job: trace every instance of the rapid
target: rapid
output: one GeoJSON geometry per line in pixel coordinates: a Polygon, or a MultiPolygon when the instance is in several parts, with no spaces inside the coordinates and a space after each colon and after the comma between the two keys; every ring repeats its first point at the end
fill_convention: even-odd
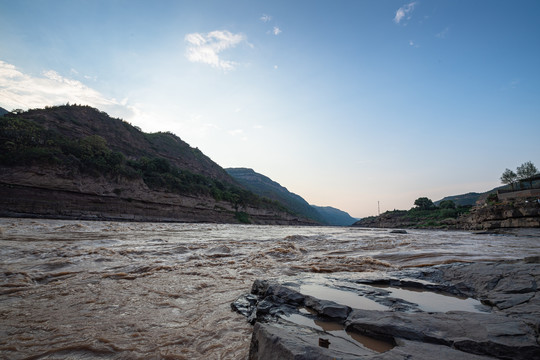
{"type": "Polygon", "coordinates": [[[212,224],[143,223],[0,218],[0,359],[245,359],[248,355],[251,327],[242,316],[232,311],[230,305],[238,296],[249,291],[254,280],[346,272],[353,277],[354,273],[393,270],[405,267],[419,267],[445,263],[513,259],[540,255],[540,242],[537,236],[520,236],[473,234],[468,232],[407,230],[407,234],[396,234],[384,229],[325,227],[265,226],[212,224]]]}

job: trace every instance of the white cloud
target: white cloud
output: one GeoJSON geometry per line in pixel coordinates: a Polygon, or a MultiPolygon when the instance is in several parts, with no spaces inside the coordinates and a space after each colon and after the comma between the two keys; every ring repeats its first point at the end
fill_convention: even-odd
{"type": "Polygon", "coordinates": [[[398,24],[399,24],[402,19],[408,15],[407,19],[411,19],[410,18],[409,12],[410,14],[414,9],[415,4],[416,6],[416,2],[412,2],[410,3],[405,5],[401,7],[397,10],[394,18],[394,22],[398,24]]]}
{"type": "Polygon", "coordinates": [[[260,19],[262,21],[266,23],[272,20],[272,17],[269,15],[263,14],[260,19]]]}
{"type": "Polygon", "coordinates": [[[20,71],[13,65],[0,60],[0,106],[12,110],[18,108],[25,109],[64,104],[68,102],[74,104],[83,104],[95,107],[114,116],[130,119],[141,112],[135,107],[128,105],[128,100],[124,99],[120,102],[113,98],[108,98],[99,92],[78,81],[64,77],[53,70],[44,71],[41,76],[34,76],[26,74],[20,71]]]}
{"type": "Polygon", "coordinates": [[[231,130],[227,132],[232,136],[242,135],[244,131],[241,129],[234,129],[236,130],[231,130]]]}
{"type": "Polygon", "coordinates": [[[185,40],[188,44],[186,56],[189,61],[207,64],[225,71],[233,70],[237,64],[235,62],[221,59],[219,55],[224,50],[234,47],[239,44],[246,41],[246,37],[242,34],[234,34],[228,31],[214,31],[205,34],[201,33],[192,33],[185,36],[185,40]]]}
{"type": "Polygon", "coordinates": [[[282,31],[279,27],[275,26],[274,25],[272,32],[275,35],[279,35],[282,31]]]}
{"type": "Polygon", "coordinates": [[[446,27],[445,29],[435,35],[437,38],[441,38],[442,39],[446,38],[449,32],[449,27],[446,27]]]}
{"type": "Polygon", "coordinates": [[[415,48],[419,48],[420,46],[413,41],[411,40],[409,40],[409,44],[410,46],[415,48]]]}

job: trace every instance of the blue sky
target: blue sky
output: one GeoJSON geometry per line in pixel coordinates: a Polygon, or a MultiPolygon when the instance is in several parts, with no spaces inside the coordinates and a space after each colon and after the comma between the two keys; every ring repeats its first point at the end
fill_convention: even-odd
{"type": "Polygon", "coordinates": [[[482,192],[499,185],[499,178],[505,168],[513,169],[528,160],[540,167],[540,1],[374,1],[174,1],[88,0],[50,1],[0,0],[0,106],[9,110],[67,103],[89,104],[140,127],[144,132],[171,131],[224,167],[249,167],[270,177],[313,204],[338,207],[357,217],[377,214],[378,200],[382,210],[409,209],[420,195],[436,200],[446,196],[474,191],[482,192]]]}

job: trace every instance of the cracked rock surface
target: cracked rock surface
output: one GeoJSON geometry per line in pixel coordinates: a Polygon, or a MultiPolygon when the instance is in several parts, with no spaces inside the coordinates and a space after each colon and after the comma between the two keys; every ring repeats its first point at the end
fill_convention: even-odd
{"type": "Polygon", "coordinates": [[[540,278],[540,257],[516,261],[460,263],[379,273],[355,273],[297,277],[278,280],[255,280],[250,294],[243,295],[232,304],[233,309],[243,314],[254,326],[249,359],[440,359],[540,359],[540,296],[538,289],[540,278]]]}

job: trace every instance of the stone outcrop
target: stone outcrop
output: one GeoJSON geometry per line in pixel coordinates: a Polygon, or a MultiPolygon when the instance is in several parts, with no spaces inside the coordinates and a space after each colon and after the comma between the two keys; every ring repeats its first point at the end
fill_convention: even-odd
{"type": "Polygon", "coordinates": [[[491,230],[525,228],[540,228],[540,201],[536,198],[528,198],[519,200],[507,201],[489,205],[484,203],[472,208],[470,212],[457,218],[449,218],[436,221],[438,226],[426,226],[422,224],[426,220],[413,220],[407,216],[408,211],[393,211],[384,213],[376,217],[365,218],[358,221],[352,226],[378,228],[438,228],[472,230],[491,230]]]}
{"type": "MultiPolygon", "coordinates": [[[[37,217],[94,220],[157,221],[237,223],[236,210],[230,203],[207,197],[186,196],[168,192],[151,190],[141,179],[135,180],[119,177],[112,179],[73,174],[72,170],[63,168],[19,167],[8,168],[0,167],[0,216],[15,217],[37,217]]],[[[243,207],[238,210],[247,213],[251,222],[258,224],[312,224],[310,222],[287,213],[268,210],[261,208],[243,207]]]]}
{"type": "Polygon", "coordinates": [[[493,205],[485,205],[476,207],[471,210],[470,214],[462,219],[462,226],[464,229],[477,230],[490,230],[504,228],[540,228],[540,202],[534,198],[527,200],[517,200],[513,202],[505,202],[493,205]]]}
{"type": "Polygon", "coordinates": [[[361,278],[331,277],[289,279],[285,282],[256,280],[250,294],[244,295],[232,304],[233,309],[245,315],[254,325],[249,359],[431,359],[435,356],[439,359],[540,359],[540,294],[538,287],[540,280],[540,258],[530,258],[525,260],[493,263],[459,263],[419,269],[408,269],[385,274],[365,273],[361,278]],[[332,298],[332,292],[341,291],[344,296],[332,298]],[[350,297],[354,303],[346,303],[350,297]]]}

